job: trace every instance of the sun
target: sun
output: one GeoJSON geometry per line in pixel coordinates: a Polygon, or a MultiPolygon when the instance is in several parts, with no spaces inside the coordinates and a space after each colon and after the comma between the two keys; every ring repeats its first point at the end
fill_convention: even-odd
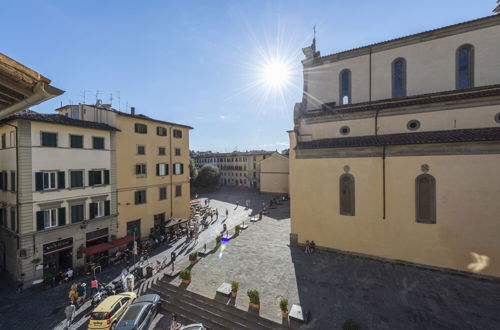
{"type": "Polygon", "coordinates": [[[291,71],[290,67],[285,61],[275,60],[271,60],[263,65],[260,71],[261,80],[267,88],[272,89],[281,89],[287,85],[290,81],[291,71]]]}

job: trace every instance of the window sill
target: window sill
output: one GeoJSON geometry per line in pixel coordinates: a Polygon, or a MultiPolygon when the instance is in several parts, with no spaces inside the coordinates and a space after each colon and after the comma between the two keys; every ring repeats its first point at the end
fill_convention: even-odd
{"type": "Polygon", "coordinates": [[[147,178],[147,175],[145,174],[136,174],[136,178],[147,178]]]}

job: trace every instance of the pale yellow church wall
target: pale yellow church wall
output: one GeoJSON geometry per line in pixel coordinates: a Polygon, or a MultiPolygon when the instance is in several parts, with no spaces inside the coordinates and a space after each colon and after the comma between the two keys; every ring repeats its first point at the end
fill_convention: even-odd
{"type": "MultiPolygon", "coordinates": [[[[409,132],[407,125],[408,121],[416,119],[421,123],[418,132],[426,131],[447,130],[469,128],[476,128],[500,126],[495,120],[495,115],[500,112],[500,105],[487,105],[489,106],[465,107],[456,109],[422,112],[404,114],[400,113],[393,115],[385,115],[385,113],[381,113],[378,118],[378,134],[386,134],[405,133],[409,132]]],[[[299,129],[300,135],[310,135],[313,140],[330,138],[347,137],[340,134],[340,128],[347,125],[350,129],[349,137],[360,136],[373,135],[375,131],[375,116],[369,118],[345,120],[341,121],[333,121],[321,123],[313,123],[306,125],[301,125],[299,129]]]]}
{"type": "MultiPolygon", "coordinates": [[[[391,64],[396,58],[405,57],[407,69],[406,74],[407,96],[451,90],[455,89],[456,50],[462,45],[471,43],[474,47],[474,87],[500,83],[500,70],[496,70],[500,65],[500,25],[472,31],[384,50],[372,52],[372,96],[372,101],[392,98],[392,86],[391,82],[392,70],[391,64]]],[[[370,78],[369,55],[361,55],[309,68],[305,68],[308,97],[307,102],[307,109],[317,109],[324,103],[335,102],[339,105],[339,72],[347,68],[351,70],[352,82],[351,91],[352,103],[366,102],[370,100],[369,84],[370,78]]]]}
{"type": "Polygon", "coordinates": [[[388,157],[386,161],[386,219],[383,219],[382,176],[382,158],[337,158],[292,160],[290,164],[291,214],[291,232],[298,234],[298,239],[302,244],[307,240],[314,240],[320,246],[441,267],[467,271],[467,266],[472,262],[471,253],[489,256],[490,264],[480,273],[500,276],[500,252],[497,247],[500,228],[497,221],[500,209],[496,196],[500,196],[500,178],[497,174],[500,155],[467,155],[463,156],[432,156],[388,157]],[[422,173],[420,168],[421,164],[429,164],[430,172],[436,179],[437,224],[416,223],[415,218],[415,178],[422,173]],[[344,216],[339,214],[339,178],[344,172],[344,165],[351,167],[349,172],[355,177],[355,216],[344,216]]]}

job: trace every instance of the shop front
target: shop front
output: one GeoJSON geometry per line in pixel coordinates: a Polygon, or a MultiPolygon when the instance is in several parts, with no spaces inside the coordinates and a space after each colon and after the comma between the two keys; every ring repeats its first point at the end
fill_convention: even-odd
{"type": "Polygon", "coordinates": [[[141,236],[141,220],[139,219],[137,220],[127,222],[127,235],[130,235],[135,236],[136,239],[139,239],[141,236]]]}
{"type": "Polygon", "coordinates": [[[73,268],[73,238],[68,238],[61,240],[57,241],[46,244],[43,245],[43,259],[44,275],[47,274],[55,275],[61,272],[66,272],[69,268],[73,268]]]}

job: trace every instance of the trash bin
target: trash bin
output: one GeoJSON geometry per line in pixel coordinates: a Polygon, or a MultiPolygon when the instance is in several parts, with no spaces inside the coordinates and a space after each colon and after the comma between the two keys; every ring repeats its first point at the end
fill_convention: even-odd
{"type": "Polygon", "coordinates": [[[153,276],[153,268],[151,266],[147,266],[149,267],[146,267],[146,277],[149,278],[153,276]]]}

